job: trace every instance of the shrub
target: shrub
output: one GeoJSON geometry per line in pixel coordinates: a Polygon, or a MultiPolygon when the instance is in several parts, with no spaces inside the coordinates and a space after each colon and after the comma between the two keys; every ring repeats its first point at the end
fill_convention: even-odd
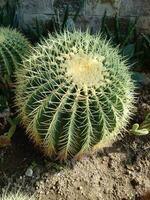
{"type": "Polygon", "coordinates": [[[15,30],[8,28],[0,28],[0,74],[1,82],[6,83],[10,83],[12,80],[12,75],[15,69],[16,67],[17,69],[18,64],[22,62],[22,58],[28,53],[29,49],[30,46],[28,42],[21,33],[20,33],[15,30]]]}
{"type": "Polygon", "coordinates": [[[61,159],[67,159],[68,157],[79,156],[93,149],[99,148],[119,134],[121,130],[125,128],[131,116],[131,112],[133,107],[134,95],[134,87],[132,82],[125,62],[122,57],[118,54],[118,50],[111,47],[109,43],[98,35],[92,37],[88,32],[84,33],[76,31],[72,33],[67,32],[53,36],[49,35],[48,39],[39,44],[33,52],[30,58],[24,61],[22,71],[17,71],[16,104],[19,107],[20,115],[29,135],[36,144],[40,145],[46,154],[50,156],[56,154],[61,159]]]}

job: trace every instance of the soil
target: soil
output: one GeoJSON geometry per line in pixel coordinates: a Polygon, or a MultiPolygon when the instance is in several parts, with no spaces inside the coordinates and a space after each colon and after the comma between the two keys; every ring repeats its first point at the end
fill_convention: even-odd
{"type": "MultiPolygon", "coordinates": [[[[60,163],[57,161],[46,158],[38,151],[28,139],[24,130],[20,127],[12,139],[12,144],[9,146],[0,150],[0,194],[5,189],[9,187],[10,190],[15,190],[21,187],[22,191],[27,193],[30,195],[34,194],[37,200],[114,200],[139,200],[144,199],[143,195],[150,190],[150,134],[143,136],[136,136],[125,133],[115,142],[109,147],[103,149],[93,155],[84,156],[79,162],[73,160],[60,163]]],[[[137,107],[137,113],[135,116],[128,129],[129,130],[133,123],[138,122],[139,123],[143,121],[146,113],[150,112],[150,87],[147,86],[140,89],[138,96],[137,107]]],[[[145,196],[145,200],[150,200],[147,193],[145,196]]]]}

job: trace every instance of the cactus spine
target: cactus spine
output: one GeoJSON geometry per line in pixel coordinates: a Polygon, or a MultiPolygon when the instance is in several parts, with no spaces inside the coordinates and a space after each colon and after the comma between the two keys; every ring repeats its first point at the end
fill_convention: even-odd
{"type": "Polygon", "coordinates": [[[33,52],[30,58],[23,62],[23,71],[17,72],[16,103],[20,110],[20,115],[22,118],[22,122],[27,129],[28,133],[33,140],[42,147],[47,155],[57,154],[60,159],[67,159],[68,157],[79,156],[91,149],[96,148],[113,138],[123,129],[125,129],[131,115],[131,111],[133,107],[133,99],[134,87],[124,60],[118,55],[118,50],[111,47],[109,43],[102,39],[100,35],[92,36],[87,32],[83,33],[76,31],[72,33],[66,32],[62,34],[54,36],[49,35],[48,39],[39,44],[33,52]]]}

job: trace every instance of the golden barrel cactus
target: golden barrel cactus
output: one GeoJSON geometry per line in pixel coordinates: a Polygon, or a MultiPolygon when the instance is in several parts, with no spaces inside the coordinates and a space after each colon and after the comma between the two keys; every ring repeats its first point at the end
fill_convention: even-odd
{"type": "Polygon", "coordinates": [[[55,36],[49,35],[49,38],[45,40],[34,49],[31,56],[23,62],[23,66],[21,71],[17,71],[16,101],[22,121],[27,130],[27,132],[34,142],[41,147],[47,155],[51,156],[56,154],[60,159],[66,159],[70,157],[77,157],[91,150],[99,147],[117,136],[121,130],[125,128],[130,118],[134,99],[134,86],[125,62],[118,52],[117,48],[112,48],[110,44],[99,35],[92,36],[87,32],[84,33],[76,31],[72,33],[67,31],[55,36]]]}

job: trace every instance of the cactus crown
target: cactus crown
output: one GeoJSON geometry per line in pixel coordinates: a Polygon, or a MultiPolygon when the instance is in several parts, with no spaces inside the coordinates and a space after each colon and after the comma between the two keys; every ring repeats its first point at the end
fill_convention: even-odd
{"type": "Polygon", "coordinates": [[[66,54],[62,55],[61,60],[63,57],[64,62],[61,67],[63,69],[67,79],[71,79],[73,83],[77,85],[79,87],[77,88],[90,87],[97,87],[97,88],[107,79],[104,79],[104,74],[105,76],[107,72],[105,72],[103,66],[103,62],[105,58],[102,56],[93,57],[92,55],[87,55],[81,50],[78,52],[77,48],[73,48],[71,53],[66,54]],[[96,75],[99,74],[99,76],[96,75]]]}
{"type": "Polygon", "coordinates": [[[3,81],[8,83],[11,81],[12,77],[11,77],[16,67],[22,61],[22,57],[26,55],[28,53],[29,49],[29,42],[25,39],[23,35],[15,30],[8,28],[0,28],[0,76],[3,80],[3,81]]]}
{"type": "Polygon", "coordinates": [[[17,73],[16,104],[19,108],[23,123],[32,139],[43,148],[47,155],[51,155],[55,153],[62,159],[74,156],[78,156],[94,147],[98,147],[106,141],[116,136],[127,124],[131,114],[131,110],[133,106],[133,95],[134,87],[129,74],[126,64],[118,53],[118,50],[111,47],[110,44],[103,39],[99,35],[95,36],[91,36],[88,32],[84,33],[76,31],[72,33],[66,32],[55,37],[51,36],[36,47],[31,56],[23,62],[23,70],[17,73]]]}

